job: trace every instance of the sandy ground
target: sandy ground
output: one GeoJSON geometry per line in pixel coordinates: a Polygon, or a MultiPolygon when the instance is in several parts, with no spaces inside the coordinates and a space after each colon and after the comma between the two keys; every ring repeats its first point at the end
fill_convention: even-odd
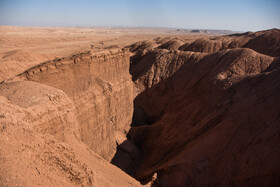
{"type": "Polygon", "coordinates": [[[24,27],[0,26],[0,64],[1,68],[0,73],[0,82],[10,78],[37,64],[42,62],[75,54],[90,50],[93,51],[123,47],[125,46],[141,40],[148,40],[160,37],[178,37],[186,39],[195,39],[204,33],[191,33],[187,30],[165,29],[141,28],[79,28],[73,27],[65,28],[43,27],[24,27]]]}
{"type": "Polygon", "coordinates": [[[126,28],[76,28],[72,27],[66,28],[40,27],[20,27],[0,26],[0,54],[2,55],[8,52],[16,50],[30,50],[36,53],[46,55],[50,57],[58,57],[67,56],[72,53],[76,53],[91,49],[99,50],[100,49],[116,47],[117,45],[121,47],[136,42],[136,41],[152,39],[157,37],[172,36],[183,36],[190,35],[190,33],[186,31],[177,31],[173,29],[126,28]]]}

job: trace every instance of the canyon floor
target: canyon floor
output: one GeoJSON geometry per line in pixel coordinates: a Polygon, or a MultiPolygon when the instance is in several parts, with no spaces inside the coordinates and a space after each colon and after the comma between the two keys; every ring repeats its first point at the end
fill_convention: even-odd
{"type": "Polygon", "coordinates": [[[256,32],[232,33],[228,31],[140,28],[84,28],[22,27],[0,26],[0,186],[161,186],[280,186],[280,29],[274,29],[256,32]]]}

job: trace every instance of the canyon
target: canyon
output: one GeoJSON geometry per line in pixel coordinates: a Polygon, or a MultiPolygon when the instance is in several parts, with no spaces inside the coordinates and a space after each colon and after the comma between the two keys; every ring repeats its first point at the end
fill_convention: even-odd
{"type": "Polygon", "coordinates": [[[280,186],[280,180],[280,29],[273,29],[264,31],[222,35],[218,33],[185,32],[166,30],[121,30],[107,30],[111,38],[105,41],[104,29],[33,29],[39,34],[47,32],[56,33],[46,38],[47,47],[37,45],[42,41],[40,37],[26,41],[15,33],[8,37],[9,33],[18,29],[26,33],[31,31],[26,28],[1,27],[6,37],[0,40],[6,48],[0,50],[1,63],[4,68],[1,72],[0,95],[0,186],[280,186]],[[66,32],[78,42],[73,44],[73,40],[62,38],[66,32]],[[93,39],[91,32],[99,34],[99,39],[93,39]],[[57,38],[61,39],[58,43],[54,43],[57,38]],[[56,46],[60,52],[55,51],[56,46]]]}

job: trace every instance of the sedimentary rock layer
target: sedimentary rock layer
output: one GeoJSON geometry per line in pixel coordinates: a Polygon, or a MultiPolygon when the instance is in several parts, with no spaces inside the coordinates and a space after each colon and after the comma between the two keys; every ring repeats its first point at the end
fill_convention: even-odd
{"type": "Polygon", "coordinates": [[[69,97],[61,90],[48,86],[28,81],[11,81],[0,84],[0,182],[0,186],[117,186],[140,186],[137,182],[128,176],[118,168],[109,164],[108,162],[91,150],[82,142],[79,130],[79,123],[76,117],[76,110],[75,106],[69,97]]]}
{"type": "Polygon", "coordinates": [[[41,64],[26,71],[20,75],[21,79],[37,82],[57,88],[64,91],[71,99],[75,106],[77,118],[80,125],[81,135],[82,141],[98,154],[109,161],[114,155],[116,147],[116,141],[122,141],[125,137],[125,133],[128,129],[132,119],[133,107],[133,85],[129,71],[130,60],[129,62],[130,51],[118,49],[113,51],[108,51],[92,54],[89,52],[77,55],[67,58],[59,59],[41,64]]]}

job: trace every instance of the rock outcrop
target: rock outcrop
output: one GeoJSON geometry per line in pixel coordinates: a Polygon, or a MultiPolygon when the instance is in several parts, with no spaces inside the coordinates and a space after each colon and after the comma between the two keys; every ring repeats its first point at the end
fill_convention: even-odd
{"type": "Polygon", "coordinates": [[[129,51],[117,49],[93,54],[89,52],[72,56],[68,58],[59,59],[41,64],[26,71],[20,75],[21,79],[40,83],[54,87],[63,91],[68,95],[75,105],[77,120],[80,124],[81,136],[82,141],[93,150],[107,160],[110,161],[114,154],[117,146],[117,141],[123,141],[131,123],[133,110],[133,85],[129,71],[129,59],[130,55],[129,51]]]}
{"type": "Polygon", "coordinates": [[[79,130],[80,126],[75,114],[76,110],[75,106],[69,97],[62,91],[58,89],[29,81],[11,81],[0,85],[0,166],[0,186],[139,186],[139,184],[119,169],[111,165],[101,157],[91,150],[82,142],[79,130]]]}

